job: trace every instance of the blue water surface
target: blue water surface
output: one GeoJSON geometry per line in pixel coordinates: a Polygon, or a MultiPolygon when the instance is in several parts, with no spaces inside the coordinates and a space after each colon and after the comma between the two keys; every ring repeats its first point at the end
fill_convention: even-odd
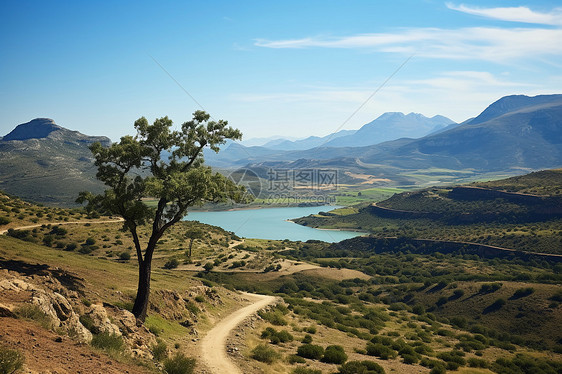
{"type": "Polygon", "coordinates": [[[293,207],[271,208],[226,211],[200,212],[190,212],[184,220],[194,220],[221,227],[227,231],[231,231],[241,237],[279,240],[288,239],[293,241],[320,240],[328,242],[337,242],[357,236],[362,233],[348,231],[322,230],[299,225],[287,220],[334,209],[337,206],[320,206],[316,207],[293,207]]]}

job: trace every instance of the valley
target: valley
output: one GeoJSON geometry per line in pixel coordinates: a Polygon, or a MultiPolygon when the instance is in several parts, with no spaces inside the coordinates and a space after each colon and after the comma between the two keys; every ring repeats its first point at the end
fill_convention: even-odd
{"type": "MultiPolygon", "coordinates": [[[[115,327],[87,322],[94,312],[112,314],[114,322],[125,318],[133,300],[136,276],[130,234],[120,230],[110,217],[88,215],[85,211],[38,206],[3,194],[2,201],[3,228],[13,228],[0,238],[3,287],[8,287],[0,301],[11,331],[31,323],[30,329],[44,329],[55,318],[42,311],[20,312],[34,303],[21,285],[34,290],[54,282],[68,299],[73,311],[94,338],[105,331],[121,331],[121,348],[92,348],[92,358],[130,367],[129,372],[158,372],[160,366],[180,362],[202,373],[216,365],[237,365],[243,373],[345,373],[368,369],[377,372],[433,373],[444,372],[505,373],[524,366],[527,374],[539,370],[560,370],[561,355],[559,329],[562,319],[560,261],[540,254],[560,254],[560,218],[534,214],[543,208],[533,199],[558,198],[561,171],[551,170],[497,181],[472,183],[469,187],[522,194],[523,201],[494,195],[456,196],[453,187],[399,193],[375,205],[398,212],[407,212],[406,216],[381,215],[365,203],[295,220],[303,224],[321,227],[360,228],[371,235],[331,244],[313,240],[305,241],[246,239],[216,227],[189,221],[178,224],[159,242],[154,262],[153,297],[144,332],[115,323],[115,327]],[[204,338],[214,325],[252,298],[234,290],[276,296],[276,303],[245,319],[229,335],[225,329],[214,344],[204,338]],[[477,250],[465,245],[451,246],[447,239],[517,249],[517,253],[505,256],[477,250]],[[222,359],[205,357],[209,343],[224,347],[222,359]],[[126,334],[144,334],[145,347],[134,346],[126,334]],[[474,223],[456,218],[474,212],[494,211],[494,215],[478,214],[474,223]],[[428,239],[444,241],[442,246],[422,242],[428,239]],[[190,242],[189,232],[203,232],[190,242]],[[541,253],[525,256],[525,251],[541,253]]],[[[46,329],[65,340],[77,338],[62,327],[46,329]]],[[[13,350],[19,347],[9,336],[0,340],[13,350]]],[[[45,350],[59,338],[42,339],[45,350]]],[[[63,367],[58,358],[46,366],[63,367]]],[[[147,232],[140,230],[140,240],[147,240],[147,232]]]]}

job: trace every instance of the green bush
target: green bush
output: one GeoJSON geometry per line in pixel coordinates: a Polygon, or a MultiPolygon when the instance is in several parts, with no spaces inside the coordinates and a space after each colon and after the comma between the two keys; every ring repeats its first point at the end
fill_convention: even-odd
{"type": "Polygon", "coordinates": [[[326,347],[322,361],[327,363],[338,364],[342,364],[346,361],[348,357],[345,352],[343,347],[338,345],[331,345],[326,347]]]}
{"type": "Polygon", "coordinates": [[[517,299],[525,297],[530,295],[534,293],[535,291],[535,289],[531,287],[527,287],[525,288],[521,288],[516,290],[514,294],[509,298],[512,299],[517,299]]]}
{"type": "Polygon", "coordinates": [[[19,351],[10,349],[8,347],[0,346],[0,374],[10,374],[14,373],[20,369],[21,369],[24,363],[25,359],[23,355],[19,351]]]}
{"type": "Polygon", "coordinates": [[[160,340],[161,341],[157,341],[157,344],[153,345],[152,349],[152,353],[155,360],[160,361],[165,360],[168,356],[168,352],[166,343],[160,340]]]}
{"type": "Polygon", "coordinates": [[[166,269],[173,269],[178,267],[179,265],[179,260],[175,258],[171,258],[173,259],[169,259],[164,265],[163,268],[166,269]]]}
{"type": "Polygon", "coordinates": [[[513,373],[520,374],[557,373],[562,372],[562,363],[548,360],[543,358],[538,358],[522,354],[518,354],[512,359],[500,357],[491,365],[491,369],[495,372],[501,374],[509,374],[513,373]]]}
{"type": "Polygon", "coordinates": [[[446,374],[447,372],[446,368],[445,367],[441,365],[437,365],[432,368],[429,374],[446,374]]]}
{"type": "Polygon", "coordinates": [[[195,367],[196,361],[194,358],[190,358],[186,356],[181,353],[177,353],[173,358],[169,358],[164,361],[164,369],[165,373],[170,374],[189,374],[193,373],[195,367]]]}
{"type": "Polygon", "coordinates": [[[97,348],[102,349],[109,352],[116,353],[122,352],[124,347],[124,343],[122,337],[115,334],[111,334],[107,332],[103,332],[92,337],[91,345],[97,348]]]}
{"type": "Polygon", "coordinates": [[[298,355],[305,358],[314,359],[321,359],[324,353],[324,349],[320,346],[311,344],[304,344],[300,346],[299,346],[297,350],[297,355],[298,355]]]}
{"type": "Polygon", "coordinates": [[[287,331],[285,330],[277,331],[273,328],[269,327],[262,331],[261,338],[264,339],[269,338],[271,342],[271,343],[275,344],[288,342],[293,341],[294,337],[287,331]]]}
{"type": "Polygon", "coordinates": [[[322,374],[322,372],[321,370],[308,368],[303,367],[300,367],[293,369],[292,374],[322,374]]]}
{"type": "Polygon", "coordinates": [[[258,344],[251,352],[252,353],[251,357],[255,360],[266,363],[272,363],[279,358],[279,354],[274,350],[266,345],[262,344],[258,344]]]}
{"type": "Polygon", "coordinates": [[[262,311],[259,312],[260,317],[274,325],[282,326],[287,325],[287,322],[284,317],[282,312],[279,310],[273,310],[275,311],[270,311],[266,312],[262,311]]]}
{"type": "Polygon", "coordinates": [[[486,360],[473,357],[472,357],[468,359],[467,362],[470,367],[477,367],[486,368],[488,367],[488,363],[486,360]]]}
{"type": "Polygon", "coordinates": [[[338,374],[385,374],[384,369],[378,364],[372,361],[366,361],[351,361],[344,364],[339,368],[338,374]]]}
{"type": "Polygon", "coordinates": [[[301,363],[306,363],[306,360],[303,358],[297,355],[296,355],[292,354],[294,355],[289,355],[287,360],[290,364],[301,363]]]}
{"type": "Polygon", "coordinates": [[[90,315],[83,315],[79,316],[79,320],[84,327],[94,334],[99,334],[100,332],[99,328],[95,325],[93,320],[90,315]]]}
{"type": "Polygon", "coordinates": [[[397,355],[396,351],[387,346],[380,343],[376,343],[374,344],[370,342],[368,342],[366,347],[366,351],[368,355],[375,356],[380,358],[384,360],[392,359],[393,358],[397,355]]]}
{"type": "Polygon", "coordinates": [[[498,298],[490,305],[484,309],[484,313],[488,313],[496,311],[500,309],[506,304],[506,300],[502,298],[498,298]]]}
{"type": "Polygon", "coordinates": [[[311,335],[307,334],[306,334],[301,341],[302,343],[306,344],[310,344],[312,341],[313,340],[311,335]]]}
{"type": "Polygon", "coordinates": [[[479,291],[481,293],[490,293],[494,292],[498,290],[502,287],[502,283],[485,283],[487,284],[482,284],[482,285],[479,291]]]}
{"type": "Polygon", "coordinates": [[[13,310],[14,314],[21,318],[36,321],[42,326],[47,329],[52,327],[52,321],[37,305],[33,304],[26,304],[28,303],[20,305],[13,310]]]}
{"type": "Polygon", "coordinates": [[[0,225],[5,225],[11,222],[11,220],[5,217],[0,216],[0,225]]]}
{"type": "Polygon", "coordinates": [[[130,260],[131,256],[130,252],[129,252],[123,251],[125,252],[121,252],[119,256],[119,259],[123,261],[127,261],[130,260]]]}

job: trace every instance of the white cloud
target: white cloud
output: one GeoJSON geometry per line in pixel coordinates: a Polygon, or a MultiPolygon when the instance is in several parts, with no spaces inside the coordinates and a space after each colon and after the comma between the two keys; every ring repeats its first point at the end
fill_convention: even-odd
{"type": "Polygon", "coordinates": [[[485,8],[475,7],[462,4],[457,6],[451,3],[446,3],[446,6],[450,9],[465,13],[504,21],[529,23],[549,25],[562,25],[562,8],[555,8],[550,12],[546,13],[534,11],[526,7],[521,6],[517,7],[507,7],[485,8]]]}
{"type": "Polygon", "coordinates": [[[509,29],[490,27],[471,27],[456,29],[424,28],[403,29],[393,33],[362,34],[353,36],[337,37],[312,37],[300,39],[271,41],[260,39],[255,42],[255,46],[270,48],[333,48],[366,49],[374,51],[390,53],[413,54],[417,56],[432,58],[464,60],[481,60],[506,63],[515,59],[535,58],[562,54],[562,29],[532,28],[513,28],[509,29]]]}

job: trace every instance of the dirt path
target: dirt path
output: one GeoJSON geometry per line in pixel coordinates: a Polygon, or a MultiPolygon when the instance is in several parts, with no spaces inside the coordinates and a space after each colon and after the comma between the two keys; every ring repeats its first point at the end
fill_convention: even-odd
{"type": "MultiPolygon", "coordinates": [[[[52,225],[59,225],[82,224],[92,224],[111,223],[122,222],[125,220],[122,218],[116,218],[112,220],[94,221],[82,221],[60,222],[51,222],[49,223],[45,222],[37,224],[16,227],[12,227],[12,229],[17,230],[22,230],[35,228],[40,227],[43,225],[51,224],[52,225]]],[[[7,233],[9,229],[0,230],[0,235],[7,233]]]]}
{"type": "Polygon", "coordinates": [[[201,349],[202,358],[212,373],[221,374],[227,373],[232,374],[243,374],[241,370],[228,358],[226,351],[226,340],[231,331],[248,317],[255,313],[259,310],[274,302],[276,298],[272,296],[243,293],[243,295],[252,300],[252,304],[248,305],[237,310],[223,319],[210,330],[202,340],[201,349]]]}

